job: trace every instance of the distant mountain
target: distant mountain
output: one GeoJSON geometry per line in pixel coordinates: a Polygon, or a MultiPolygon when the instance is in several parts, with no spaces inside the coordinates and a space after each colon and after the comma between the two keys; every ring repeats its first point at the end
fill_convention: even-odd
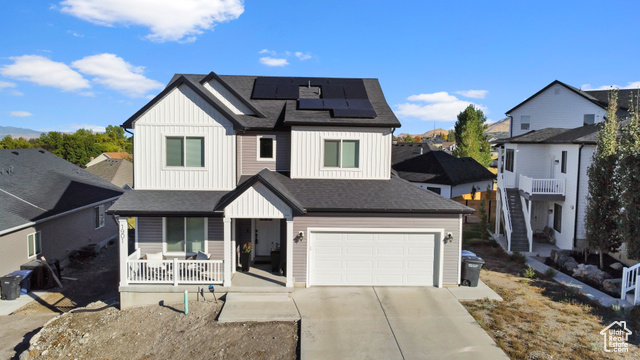
{"type": "Polygon", "coordinates": [[[486,133],[497,137],[502,137],[502,136],[497,136],[500,135],[505,134],[507,135],[503,137],[508,137],[508,136],[510,129],[510,119],[508,118],[504,118],[504,119],[488,125],[488,127],[486,133]]]}
{"type": "Polygon", "coordinates": [[[40,136],[42,132],[24,128],[20,128],[9,126],[0,126],[0,139],[8,135],[9,135],[15,138],[19,138],[22,137],[26,139],[36,138],[40,136]]]}
{"type": "Polygon", "coordinates": [[[419,136],[422,138],[429,138],[440,134],[444,134],[448,135],[450,131],[441,128],[437,128],[439,129],[430,130],[422,134],[412,134],[402,133],[396,136],[403,138],[408,135],[415,136],[419,136]]]}

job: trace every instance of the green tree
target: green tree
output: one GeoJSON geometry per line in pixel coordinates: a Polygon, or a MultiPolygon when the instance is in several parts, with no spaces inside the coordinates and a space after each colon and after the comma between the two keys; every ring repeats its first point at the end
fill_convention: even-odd
{"type": "Polygon", "coordinates": [[[402,138],[402,142],[409,143],[413,143],[414,141],[413,135],[412,137],[411,135],[407,135],[402,138]]]}
{"type": "Polygon", "coordinates": [[[0,139],[0,149],[27,149],[32,147],[32,144],[23,138],[22,137],[18,138],[14,138],[10,135],[6,135],[1,141],[0,139]]]}
{"type": "Polygon", "coordinates": [[[638,107],[638,96],[635,100],[631,98],[631,118],[629,124],[622,129],[619,166],[617,167],[620,184],[620,206],[621,210],[619,218],[619,230],[622,239],[626,239],[627,255],[633,259],[640,259],[640,224],[637,219],[640,219],[640,113],[638,107]]]}
{"type": "Polygon", "coordinates": [[[471,157],[487,168],[492,162],[489,142],[487,140],[485,132],[487,127],[486,123],[486,118],[481,110],[470,104],[466,109],[459,113],[454,128],[456,147],[453,154],[457,157],[471,157]]]}
{"type": "Polygon", "coordinates": [[[588,188],[588,200],[586,216],[586,236],[587,246],[593,250],[597,250],[600,256],[600,268],[604,269],[603,253],[617,251],[621,244],[621,238],[618,228],[618,220],[620,212],[619,189],[619,180],[616,174],[616,167],[618,163],[618,122],[616,114],[617,108],[617,91],[611,91],[609,98],[609,104],[607,110],[607,118],[598,134],[597,146],[593,156],[592,163],[588,170],[589,181],[588,188]]]}

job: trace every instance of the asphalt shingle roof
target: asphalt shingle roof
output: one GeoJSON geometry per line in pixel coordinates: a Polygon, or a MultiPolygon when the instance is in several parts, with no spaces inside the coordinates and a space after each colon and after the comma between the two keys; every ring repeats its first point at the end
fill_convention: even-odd
{"type": "Polygon", "coordinates": [[[133,185],[133,164],[129,161],[121,159],[107,159],[89,167],[86,170],[108,181],[117,186],[122,187],[126,184],[133,185]]]}
{"type": "Polygon", "coordinates": [[[447,185],[457,185],[479,181],[492,180],[496,178],[496,176],[471,157],[457,158],[443,151],[435,150],[437,151],[424,150],[422,154],[418,152],[411,152],[412,147],[408,147],[400,144],[393,147],[392,167],[402,179],[413,182],[424,182],[447,185]]]}
{"type": "Polygon", "coordinates": [[[119,196],[123,193],[123,190],[101,178],[42,149],[21,149],[17,150],[0,150],[0,231],[26,224],[81,207],[119,196]]]}
{"type": "Polygon", "coordinates": [[[144,215],[153,216],[184,215],[201,216],[214,216],[214,208],[228,191],[192,191],[170,190],[129,190],[107,211],[110,213],[126,216],[144,215]]]}
{"type": "Polygon", "coordinates": [[[597,135],[602,123],[592,125],[588,125],[572,129],[556,128],[546,128],[538,130],[533,130],[524,134],[509,138],[499,139],[495,144],[516,143],[521,143],[558,144],[597,144],[597,135]]]}

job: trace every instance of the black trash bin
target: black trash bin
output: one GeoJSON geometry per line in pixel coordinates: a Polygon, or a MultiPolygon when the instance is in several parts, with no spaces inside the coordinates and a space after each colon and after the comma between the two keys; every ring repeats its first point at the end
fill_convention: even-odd
{"type": "Polygon", "coordinates": [[[474,256],[462,256],[462,285],[464,286],[477,287],[479,279],[480,271],[485,262],[480,257],[474,256]]]}
{"type": "Polygon", "coordinates": [[[22,280],[22,276],[18,275],[8,275],[0,277],[1,299],[4,300],[13,300],[17,299],[20,295],[20,283],[22,280]]]}
{"type": "Polygon", "coordinates": [[[25,295],[31,291],[31,280],[32,270],[18,270],[20,271],[15,271],[9,274],[10,275],[18,275],[22,277],[22,279],[20,283],[20,293],[21,295],[25,295]]]}

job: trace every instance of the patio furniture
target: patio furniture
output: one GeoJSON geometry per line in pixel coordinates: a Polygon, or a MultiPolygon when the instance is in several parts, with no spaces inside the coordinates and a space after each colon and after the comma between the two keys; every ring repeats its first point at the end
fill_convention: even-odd
{"type": "Polygon", "coordinates": [[[536,241],[540,243],[544,243],[555,244],[555,240],[553,236],[555,231],[547,226],[545,226],[544,230],[540,231],[541,230],[536,230],[533,235],[534,242],[535,241],[536,241]]]}

